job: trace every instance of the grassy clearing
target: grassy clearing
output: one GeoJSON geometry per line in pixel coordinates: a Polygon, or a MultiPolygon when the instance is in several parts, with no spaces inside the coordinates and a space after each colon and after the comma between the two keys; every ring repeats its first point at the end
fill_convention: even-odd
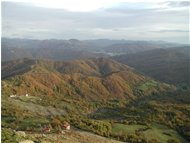
{"type": "Polygon", "coordinates": [[[136,130],[141,129],[147,126],[141,125],[126,125],[118,123],[114,124],[113,123],[112,129],[112,133],[114,134],[118,134],[118,133],[122,134],[120,133],[124,134],[128,134],[135,133],[136,130]]]}
{"type": "Polygon", "coordinates": [[[149,88],[154,87],[155,87],[159,84],[157,82],[153,80],[150,80],[146,82],[141,85],[140,85],[139,89],[144,92],[146,92],[149,88]]]}
{"type": "MultiPolygon", "coordinates": [[[[31,102],[30,98],[26,97],[18,97],[21,98],[24,100],[28,100],[25,102],[19,99],[15,98],[16,99],[10,98],[7,100],[2,100],[3,109],[4,108],[8,110],[8,111],[12,113],[14,111],[20,112],[19,113],[19,115],[22,111],[23,115],[25,113],[30,114],[34,116],[40,116],[38,115],[42,116],[55,115],[64,115],[66,113],[65,110],[53,107],[54,106],[43,106],[39,103],[35,103],[31,102]]],[[[32,101],[33,99],[34,98],[36,97],[32,97],[32,101]]],[[[35,98],[34,100],[36,100],[35,98]]]]}
{"type": "Polygon", "coordinates": [[[171,139],[175,140],[182,143],[186,143],[186,141],[174,130],[162,125],[157,124],[153,124],[152,123],[151,128],[150,130],[145,130],[147,131],[143,132],[145,136],[146,137],[150,139],[156,139],[162,143],[167,143],[168,140],[171,139]]]}
{"type": "Polygon", "coordinates": [[[41,98],[36,96],[26,96],[28,97],[24,96],[19,96],[16,98],[24,102],[31,102],[35,103],[41,100],[41,98]]]}
{"type": "Polygon", "coordinates": [[[49,122],[47,119],[43,118],[27,118],[23,120],[22,119],[21,125],[20,123],[21,128],[26,129],[29,127],[39,127],[39,125],[48,124],[49,122]]]}
{"type": "Polygon", "coordinates": [[[177,141],[181,143],[187,143],[176,131],[165,126],[157,124],[152,124],[150,127],[150,129],[142,130],[144,129],[148,126],[142,125],[127,125],[116,123],[112,125],[112,133],[116,135],[123,134],[129,135],[130,134],[135,134],[136,131],[140,130],[144,137],[150,140],[151,139],[155,139],[162,143],[167,143],[167,141],[171,139],[177,141]]]}

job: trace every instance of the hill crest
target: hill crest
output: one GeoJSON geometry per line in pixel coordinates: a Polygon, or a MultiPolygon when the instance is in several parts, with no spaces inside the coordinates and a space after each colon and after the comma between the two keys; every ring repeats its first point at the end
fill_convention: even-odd
{"type": "Polygon", "coordinates": [[[3,81],[3,90],[4,94],[8,95],[13,94],[17,94],[22,95],[28,93],[38,96],[39,95],[68,96],[74,98],[82,98],[90,100],[115,99],[119,98],[122,99],[134,99],[140,96],[150,95],[150,94],[163,91],[172,87],[153,80],[138,73],[129,67],[125,65],[119,63],[113,60],[102,58],[95,58],[97,59],[92,59],[67,62],[60,62],[40,60],[31,60],[29,59],[19,60],[18,65],[12,60],[13,66],[9,63],[3,63],[2,69],[3,77],[7,77],[3,81]],[[8,66],[5,65],[10,65],[10,71],[8,66]]]}

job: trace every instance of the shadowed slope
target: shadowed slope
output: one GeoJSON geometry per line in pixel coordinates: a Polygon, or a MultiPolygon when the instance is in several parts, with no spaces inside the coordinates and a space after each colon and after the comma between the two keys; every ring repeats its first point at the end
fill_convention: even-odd
{"type": "Polygon", "coordinates": [[[172,83],[173,84],[186,83],[190,85],[190,74],[189,76],[190,71],[189,70],[190,64],[189,47],[178,47],[180,48],[162,49],[152,50],[144,52],[129,55],[125,55],[115,56],[114,59],[120,62],[128,65],[135,68],[136,69],[141,72],[147,74],[147,75],[164,82],[172,83]]]}

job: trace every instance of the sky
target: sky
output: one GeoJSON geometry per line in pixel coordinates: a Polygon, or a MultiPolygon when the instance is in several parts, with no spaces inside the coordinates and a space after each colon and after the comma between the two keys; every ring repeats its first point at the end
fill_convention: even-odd
{"type": "Polygon", "coordinates": [[[134,1],[124,0],[53,0],[2,0],[1,4],[2,12],[2,37],[15,38],[40,39],[77,39],[81,40],[88,39],[115,39],[138,40],[162,40],[172,42],[185,43],[189,43],[189,15],[190,1],[166,1],[162,0],[153,2],[149,1],[133,0],[134,1]]]}

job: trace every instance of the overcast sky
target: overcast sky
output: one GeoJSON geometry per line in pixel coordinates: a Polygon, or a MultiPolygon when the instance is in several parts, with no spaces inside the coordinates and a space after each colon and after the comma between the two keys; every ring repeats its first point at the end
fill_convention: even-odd
{"type": "Polygon", "coordinates": [[[64,0],[60,1],[56,0],[50,1],[52,0],[13,0],[5,1],[5,0],[1,3],[2,7],[2,37],[17,38],[47,39],[73,39],[73,38],[81,40],[86,39],[103,39],[101,38],[116,39],[141,40],[161,40],[184,43],[188,43],[189,39],[189,12],[190,2],[186,1],[165,1],[150,3],[152,2],[141,2],[135,1],[131,2],[123,0],[98,0],[94,1],[78,0],[77,3],[72,0],[64,0]]]}

